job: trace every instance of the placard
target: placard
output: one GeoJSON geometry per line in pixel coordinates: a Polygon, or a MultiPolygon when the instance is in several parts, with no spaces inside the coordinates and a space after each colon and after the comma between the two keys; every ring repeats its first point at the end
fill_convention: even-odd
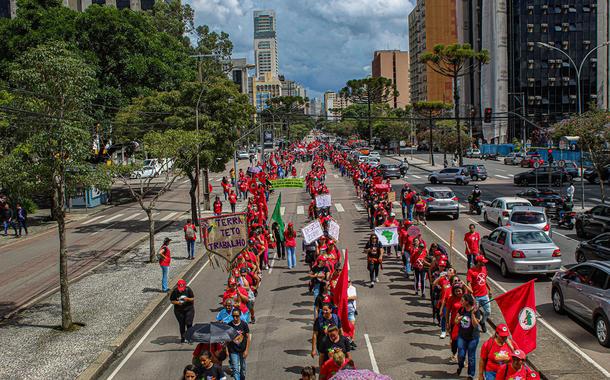
{"type": "Polygon", "coordinates": [[[206,246],[207,250],[224,258],[231,263],[235,258],[247,245],[248,238],[247,217],[245,213],[237,213],[235,214],[229,214],[199,219],[202,224],[203,234],[203,240],[206,246]]]}
{"type": "Polygon", "coordinates": [[[304,188],[305,184],[304,178],[282,178],[284,179],[279,179],[271,180],[271,189],[276,190],[274,189],[289,188],[304,188]]]}
{"type": "Polygon", "coordinates": [[[303,238],[306,244],[309,244],[314,241],[320,238],[324,234],[319,220],[315,220],[304,227],[302,229],[303,238]]]}
{"type": "Polygon", "coordinates": [[[398,227],[394,226],[395,227],[375,227],[375,233],[382,245],[385,247],[398,245],[398,227]]]}
{"type": "Polygon", "coordinates": [[[389,202],[393,202],[396,201],[396,192],[389,192],[388,195],[388,200],[389,202]]]}
{"type": "Polygon", "coordinates": [[[331,219],[328,224],[328,233],[330,237],[336,241],[340,240],[339,239],[340,231],[340,226],[336,221],[331,219]]]}
{"type": "Polygon", "coordinates": [[[331,195],[329,194],[322,194],[317,196],[316,197],[316,207],[321,208],[330,207],[332,203],[331,200],[331,195]]]}

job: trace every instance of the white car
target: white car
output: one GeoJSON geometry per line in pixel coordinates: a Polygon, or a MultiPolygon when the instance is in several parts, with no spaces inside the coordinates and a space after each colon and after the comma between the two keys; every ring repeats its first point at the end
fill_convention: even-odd
{"type": "Polygon", "coordinates": [[[546,215],[544,207],[524,206],[514,206],[510,213],[508,223],[513,226],[527,226],[534,227],[545,232],[549,237],[552,234],[550,224],[546,215]]]}
{"type": "Polygon", "coordinates": [[[481,151],[478,149],[468,149],[465,154],[465,157],[472,158],[481,158],[482,156],[481,151]]]}
{"type": "Polygon", "coordinates": [[[240,151],[237,153],[237,157],[239,160],[244,159],[249,159],[249,153],[246,151],[240,151]]]}
{"type": "Polygon", "coordinates": [[[159,174],[155,167],[151,166],[144,166],[142,169],[134,171],[131,175],[132,180],[133,179],[150,178],[157,177],[159,174]]]}
{"type": "Polygon", "coordinates": [[[376,151],[372,151],[369,153],[369,157],[373,158],[380,159],[380,153],[376,151]]]}
{"type": "Polygon", "coordinates": [[[508,222],[511,210],[516,206],[533,206],[527,199],[516,197],[501,197],[495,199],[488,205],[486,204],[483,211],[483,217],[484,221],[496,224],[500,226],[504,225],[508,222]]]}

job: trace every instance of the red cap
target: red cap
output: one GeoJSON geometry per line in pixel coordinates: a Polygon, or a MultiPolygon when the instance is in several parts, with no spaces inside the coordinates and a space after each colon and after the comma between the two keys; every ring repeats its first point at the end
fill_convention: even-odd
{"type": "Polygon", "coordinates": [[[499,324],[496,328],[496,333],[501,337],[508,337],[510,334],[509,330],[506,324],[499,324]]]}
{"type": "Polygon", "coordinates": [[[525,360],[526,356],[525,352],[521,351],[523,350],[516,349],[518,350],[514,350],[511,354],[512,357],[515,357],[520,359],[525,360]]]}
{"type": "Polygon", "coordinates": [[[185,280],[181,279],[180,278],[177,282],[177,289],[180,291],[184,291],[186,289],[187,285],[185,280]]]}
{"type": "Polygon", "coordinates": [[[489,261],[482,255],[477,255],[475,259],[477,263],[478,262],[486,263],[489,261]]]}
{"type": "Polygon", "coordinates": [[[440,260],[438,264],[440,266],[445,266],[447,265],[447,261],[443,260],[440,260]]]}
{"type": "Polygon", "coordinates": [[[231,285],[236,285],[236,279],[234,277],[230,277],[228,281],[228,284],[231,285]]]}

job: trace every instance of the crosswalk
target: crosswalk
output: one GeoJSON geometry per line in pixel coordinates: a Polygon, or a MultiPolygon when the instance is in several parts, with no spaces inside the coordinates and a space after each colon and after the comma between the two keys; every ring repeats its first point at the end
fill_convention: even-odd
{"type": "Polygon", "coordinates": [[[497,174],[493,175],[498,178],[505,179],[509,179],[510,177],[502,175],[497,174]]]}

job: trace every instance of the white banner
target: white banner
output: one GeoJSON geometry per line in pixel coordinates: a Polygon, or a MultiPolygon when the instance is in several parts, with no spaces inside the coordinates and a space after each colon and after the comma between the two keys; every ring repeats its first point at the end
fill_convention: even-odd
{"type": "Polygon", "coordinates": [[[340,240],[339,239],[340,230],[340,226],[336,221],[332,220],[330,220],[328,224],[328,233],[330,237],[336,241],[340,240]]]}
{"type": "Polygon", "coordinates": [[[321,208],[330,207],[332,203],[331,200],[331,195],[329,194],[324,194],[316,196],[316,207],[321,208]]]}
{"type": "Polygon", "coordinates": [[[398,227],[394,226],[394,227],[375,227],[375,233],[382,245],[382,246],[386,247],[391,246],[398,245],[398,227]]]}
{"type": "Polygon", "coordinates": [[[306,244],[308,244],[318,239],[323,236],[323,232],[322,227],[319,220],[315,220],[304,227],[302,229],[303,238],[306,244]]]}

